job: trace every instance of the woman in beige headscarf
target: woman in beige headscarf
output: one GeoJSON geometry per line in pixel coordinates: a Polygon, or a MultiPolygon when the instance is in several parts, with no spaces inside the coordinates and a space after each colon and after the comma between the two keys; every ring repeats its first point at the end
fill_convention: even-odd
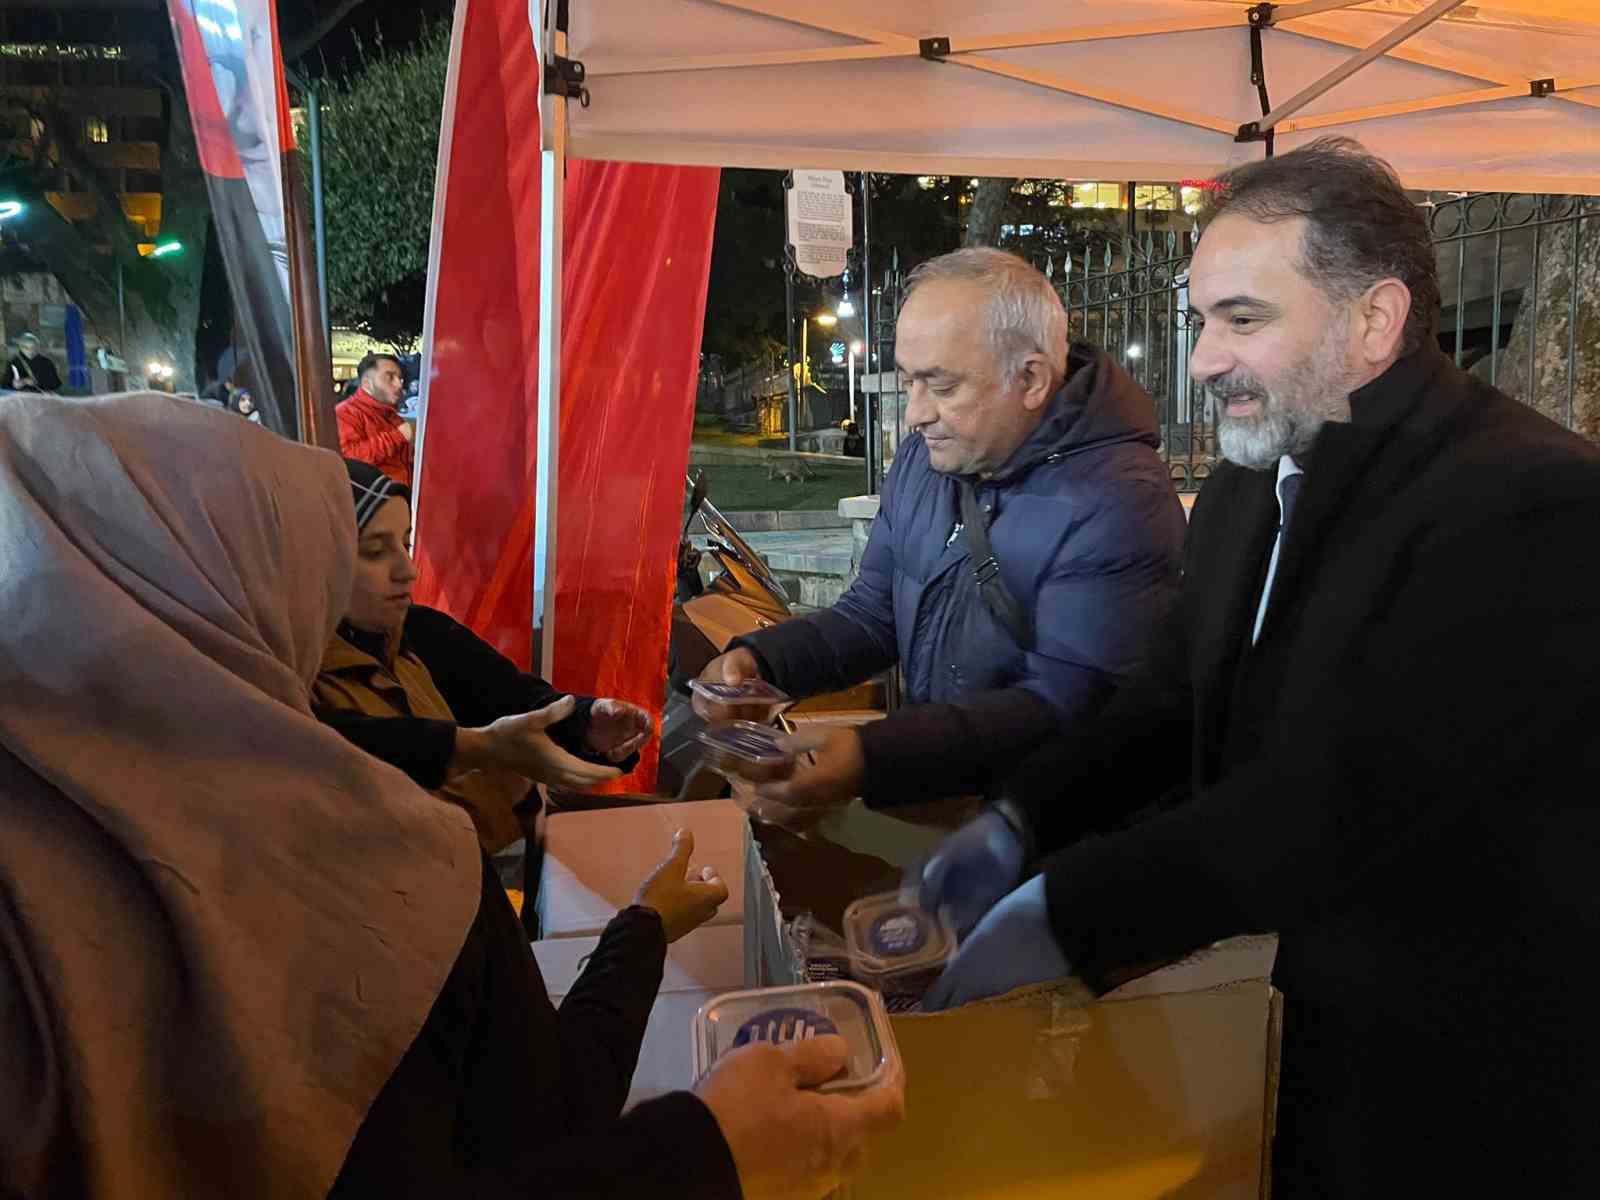
{"type": "MultiPolygon", "coordinates": [[[[650,1103],[617,1121],[620,1097],[584,1089],[597,1064],[585,1062],[582,1027],[643,1021],[636,1012],[554,1012],[503,893],[490,885],[471,821],[314,721],[307,696],[328,636],[349,597],[354,542],[345,472],[338,460],[203,407],[149,394],[82,401],[0,396],[0,1196],[105,1198],[542,1195],[819,1195],[836,1180],[869,1126],[894,1119],[897,1090],[854,1101],[799,1090],[843,1063],[833,1040],[733,1055],[696,1090],[650,1103]]],[[[656,981],[667,934],[654,902],[683,890],[682,859],[669,859],[665,874],[645,886],[622,940],[654,945],[656,981]]]]}

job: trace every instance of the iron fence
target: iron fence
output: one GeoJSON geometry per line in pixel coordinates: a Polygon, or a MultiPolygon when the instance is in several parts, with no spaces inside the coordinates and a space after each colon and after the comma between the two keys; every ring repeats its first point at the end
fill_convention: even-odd
{"type": "Polygon", "coordinates": [[[1055,282],[1068,313],[1071,339],[1096,344],[1124,366],[1155,401],[1161,436],[1160,451],[1179,490],[1192,490],[1209,478],[1217,453],[1214,408],[1204,390],[1192,383],[1187,369],[1194,338],[1188,315],[1187,272],[1197,235],[1193,228],[1186,230],[1151,231],[1087,247],[1078,255],[1065,256],[1058,271],[1055,261],[1044,263],[1045,274],[1055,282]]]}

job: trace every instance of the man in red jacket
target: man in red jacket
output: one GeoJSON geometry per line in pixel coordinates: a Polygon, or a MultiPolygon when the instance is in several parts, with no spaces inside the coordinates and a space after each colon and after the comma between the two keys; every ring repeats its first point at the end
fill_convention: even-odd
{"type": "Polygon", "coordinates": [[[404,374],[399,360],[390,354],[367,354],[358,365],[359,387],[355,393],[336,407],[341,451],[345,457],[368,463],[402,485],[411,486],[414,455],[415,423],[400,416],[398,407],[404,392],[404,374]]]}

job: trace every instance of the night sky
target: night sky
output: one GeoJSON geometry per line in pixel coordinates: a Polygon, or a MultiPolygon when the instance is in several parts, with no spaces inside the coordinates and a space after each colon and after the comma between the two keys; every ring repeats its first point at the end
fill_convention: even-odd
{"type": "MultiPolygon", "coordinates": [[[[380,37],[391,44],[410,42],[424,22],[431,20],[448,20],[454,8],[453,0],[366,0],[347,16],[335,32],[324,41],[320,49],[303,60],[303,68],[310,74],[321,75],[324,56],[329,69],[337,71],[354,62],[357,37],[370,46],[380,37]]],[[[286,39],[311,26],[320,14],[337,10],[339,0],[278,0],[279,24],[286,39]]]]}

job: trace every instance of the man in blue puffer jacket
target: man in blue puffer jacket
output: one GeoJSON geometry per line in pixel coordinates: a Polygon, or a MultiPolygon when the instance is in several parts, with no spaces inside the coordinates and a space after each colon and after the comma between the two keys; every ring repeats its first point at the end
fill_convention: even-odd
{"type": "Polygon", "coordinates": [[[861,794],[874,805],[982,792],[1023,753],[1061,729],[1086,721],[1142,662],[1155,629],[1178,595],[1185,520],[1161,460],[1153,401],[1107,354],[1091,345],[1069,345],[1067,315],[1045,276],[1016,256],[984,247],[958,251],[922,264],[911,276],[896,334],[896,365],[908,390],[907,425],[855,583],[832,608],[790,620],[739,641],[701,676],[731,682],[761,676],[797,698],[840,689],[901,663],[908,705],[865,727],[801,735],[808,750],[790,778],[761,786],[760,799],[792,808],[826,808],[861,794]],[[963,518],[962,491],[988,535],[974,540],[963,518]]]}

